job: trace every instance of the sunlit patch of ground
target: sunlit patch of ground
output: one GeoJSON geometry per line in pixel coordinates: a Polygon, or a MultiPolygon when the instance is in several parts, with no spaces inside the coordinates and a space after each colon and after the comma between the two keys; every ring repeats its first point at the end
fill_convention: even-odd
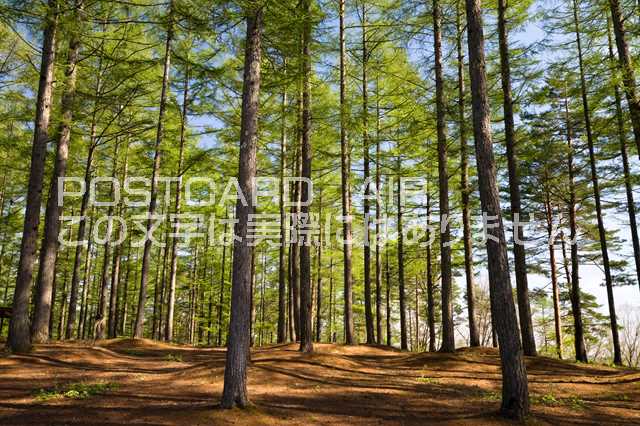
{"type": "MultiPolygon", "coordinates": [[[[282,424],[291,425],[343,425],[408,424],[493,425],[510,423],[496,416],[500,400],[500,371],[497,351],[490,349],[463,349],[454,354],[410,354],[382,347],[317,344],[315,353],[307,355],[297,352],[297,345],[280,345],[254,350],[249,378],[250,397],[254,406],[247,410],[221,410],[217,405],[222,392],[225,349],[188,347],[143,340],[118,339],[98,342],[93,348],[86,341],[41,345],[30,355],[1,355],[0,360],[0,424],[83,424],[208,425],[217,424],[264,425],[282,424]]],[[[640,372],[595,365],[585,365],[539,357],[527,360],[533,408],[528,424],[640,425],[640,372]]]]}

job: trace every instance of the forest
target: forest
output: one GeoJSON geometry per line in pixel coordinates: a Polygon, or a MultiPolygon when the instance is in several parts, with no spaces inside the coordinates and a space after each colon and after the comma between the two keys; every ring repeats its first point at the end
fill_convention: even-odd
{"type": "Polygon", "coordinates": [[[470,424],[640,424],[640,242],[637,220],[640,177],[640,0],[0,0],[0,424],[470,424]]]}

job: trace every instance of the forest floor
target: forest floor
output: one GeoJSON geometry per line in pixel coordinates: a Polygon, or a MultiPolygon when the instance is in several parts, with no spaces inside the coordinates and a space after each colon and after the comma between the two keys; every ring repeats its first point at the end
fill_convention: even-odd
{"type": "MultiPolygon", "coordinates": [[[[225,354],[223,349],[195,348],[153,342],[118,339],[98,342],[95,346],[82,342],[40,345],[29,355],[0,355],[0,424],[131,425],[210,425],[214,424],[263,425],[343,425],[406,424],[489,425],[510,424],[496,415],[500,398],[500,374],[498,353],[493,349],[462,349],[454,354],[424,353],[420,354],[404,353],[382,347],[315,344],[316,353],[306,355],[297,352],[297,345],[277,345],[254,350],[249,376],[249,391],[253,406],[247,410],[221,410],[218,405],[222,389],[225,354]]],[[[581,364],[541,357],[527,359],[533,412],[526,424],[541,425],[600,425],[605,424],[640,425],[640,371],[581,364]]]]}

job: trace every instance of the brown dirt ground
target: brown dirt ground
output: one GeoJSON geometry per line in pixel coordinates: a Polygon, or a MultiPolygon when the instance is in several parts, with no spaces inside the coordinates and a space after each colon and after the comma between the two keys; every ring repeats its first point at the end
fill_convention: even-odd
{"type": "MultiPolygon", "coordinates": [[[[200,348],[163,344],[145,340],[120,340],[101,341],[93,347],[86,341],[41,345],[30,355],[0,355],[0,424],[141,425],[312,425],[440,424],[455,425],[493,425],[510,424],[495,414],[499,406],[500,376],[497,352],[492,349],[463,349],[451,355],[434,353],[408,354],[382,347],[315,344],[315,354],[306,355],[299,353],[296,345],[277,345],[254,350],[249,377],[249,393],[254,406],[247,410],[222,410],[217,406],[222,388],[225,353],[223,349],[200,348]],[[34,396],[39,389],[78,383],[110,382],[119,384],[116,390],[84,399],[63,398],[41,401],[34,396]]],[[[527,360],[533,405],[531,418],[525,423],[535,425],[599,425],[603,424],[640,425],[640,372],[595,365],[580,365],[541,357],[527,360]]]]}

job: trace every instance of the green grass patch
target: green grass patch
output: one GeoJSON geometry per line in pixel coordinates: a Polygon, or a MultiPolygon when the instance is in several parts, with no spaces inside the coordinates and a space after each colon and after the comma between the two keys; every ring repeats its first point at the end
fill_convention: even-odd
{"type": "Polygon", "coordinates": [[[573,396],[565,398],[560,398],[551,393],[549,393],[542,395],[531,395],[531,403],[534,405],[557,406],[569,406],[575,409],[582,409],[586,407],[586,402],[577,396],[573,396]]]}
{"type": "Polygon", "coordinates": [[[83,382],[78,382],[46,389],[40,389],[35,392],[35,398],[39,401],[46,401],[56,399],[86,399],[96,395],[104,394],[117,389],[118,383],[106,382],[89,383],[83,382]]]}
{"type": "Polygon", "coordinates": [[[163,359],[167,361],[176,362],[183,362],[182,355],[178,353],[179,354],[167,354],[163,359]]]}
{"type": "Polygon", "coordinates": [[[430,377],[425,376],[421,376],[416,379],[419,383],[432,384],[439,384],[439,383],[438,379],[430,377]]]}

